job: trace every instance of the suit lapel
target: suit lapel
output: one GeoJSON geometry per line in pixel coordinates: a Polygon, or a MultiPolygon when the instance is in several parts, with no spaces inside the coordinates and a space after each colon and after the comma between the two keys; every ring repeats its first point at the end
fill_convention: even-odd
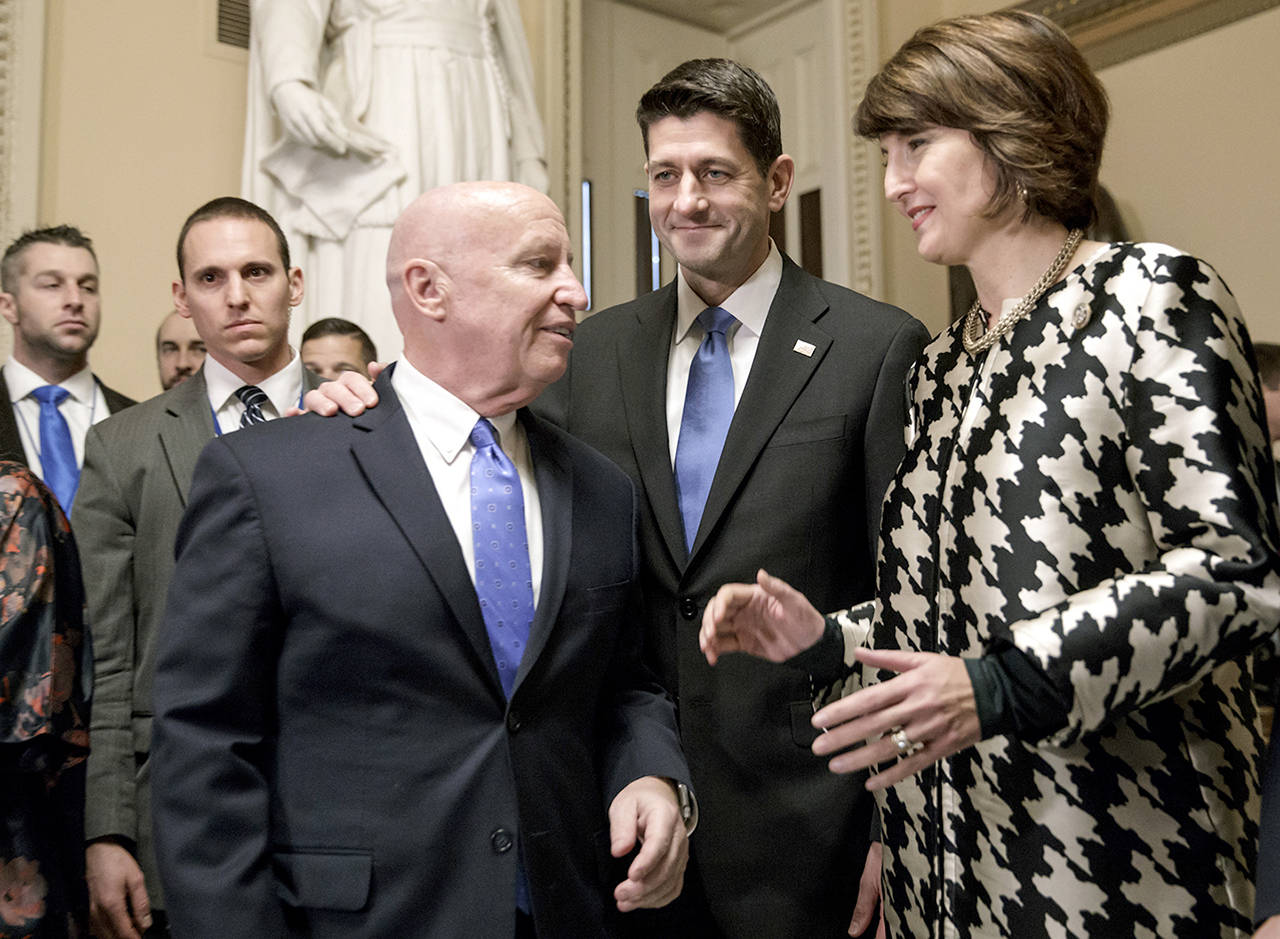
{"type": "Polygon", "coordinates": [[[390,382],[390,370],[376,384],[380,405],[355,419],[352,426],[366,433],[356,435],[350,450],[376,497],[383,504],[434,582],[475,651],[483,669],[499,697],[504,695],[473,583],[450,522],[421,455],[420,448],[390,382]]]}
{"type": "Polygon", "coordinates": [[[827,352],[832,339],[815,322],[828,308],[827,303],[808,281],[808,277],[785,256],[783,275],[768,314],[749,377],[729,430],[691,554],[691,559],[697,555],[760,454],[827,352]],[[798,342],[812,347],[807,354],[797,351],[798,342]]]}
{"type": "Polygon", "coordinates": [[[643,300],[631,332],[620,335],[616,354],[619,365],[624,409],[631,445],[648,502],[675,566],[683,570],[686,560],[686,549],[671,463],[666,414],[666,380],[671,340],[676,318],[676,285],[673,281],[643,300]]]}
{"type": "Polygon", "coordinates": [[[0,367],[0,460],[7,460],[27,465],[27,457],[22,442],[6,382],[3,377],[3,369],[0,367]]]}
{"type": "Polygon", "coordinates": [[[215,432],[202,368],[189,379],[170,392],[158,430],[161,449],[166,459],[182,505],[185,508],[198,456],[215,432]]]}
{"type": "Polygon", "coordinates": [[[562,451],[556,447],[545,425],[526,409],[520,415],[527,434],[537,487],[543,531],[542,570],[539,597],[526,649],[516,676],[513,695],[543,650],[557,621],[566,588],[572,539],[573,498],[572,471],[562,451]]]}

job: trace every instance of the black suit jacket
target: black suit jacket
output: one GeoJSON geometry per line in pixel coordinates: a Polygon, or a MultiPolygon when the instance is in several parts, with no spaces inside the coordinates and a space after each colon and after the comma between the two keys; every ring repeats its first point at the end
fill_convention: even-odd
{"type": "MultiPolygon", "coordinates": [[[[3,368],[0,366],[0,460],[6,460],[28,465],[28,457],[23,446],[7,384],[3,379],[3,368]]],[[[134,400],[108,387],[95,376],[95,381],[103,393],[110,414],[115,414],[135,404],[134,400]]]]}
{"type": "Polygon", "coordinates": [[[836,777],[811,752],[811,690],[806,674],[742,656],[729,656],[712,670],[696,646],[702,608],[725,581],[752,581],[759,566],[788,580],[822,610],[836,610],[872,596],[880,502],[904,449],[905,374],[928,338],[923,325],[902,311],[810,276],[784,257],[784,269],[741,400],[736,410],[690,557],[686,552],[668,445],[665,402],[666,371],[676,312],[676,284],[588,318],[578,329],[567,375],[535,404],[544,413],[615,461],[637,482],[641,496],[642,587],[649,653],[661,680],[676,695],[682,738],[699,795],[702,817],[691,845],[715,922],[730,936],[804,937],[845,935],[866,856],[872,802],[858,778],[836,777]]]}
{"type": "Polygon", "coordinates": [[[154,688],[154,823],[169,915],[177,936],[441,937],[513,935],[518,855],[528,871],[538,932],[545,936],[599,936],[609,928],[612,889],[624,873],[611,867],[605,808],[626,784],[648,774],[687,780],[670,701],[640,665],[640,630],[633,616],[636,562],[634,490],[619,469],[557,428],[522,413],[534,462],[544,525],[544,563],[538,609],[510,703],[504,698],[471,579],[404,412],[385,378],[378,385],[383,404],[359,418],[323,420],[309,415],[239,432],[212,442],[200,457],[180,533],[154,688]]]}

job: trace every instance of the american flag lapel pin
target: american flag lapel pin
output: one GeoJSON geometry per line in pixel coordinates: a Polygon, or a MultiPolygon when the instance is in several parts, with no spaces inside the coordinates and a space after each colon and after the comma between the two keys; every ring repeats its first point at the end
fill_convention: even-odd
{"type": "Polygon", "coordinates": [[[793,351],[803,355],[807,357],[811,357],[816,348],[813,343],[798,339],[793,347],[793,351]]]}

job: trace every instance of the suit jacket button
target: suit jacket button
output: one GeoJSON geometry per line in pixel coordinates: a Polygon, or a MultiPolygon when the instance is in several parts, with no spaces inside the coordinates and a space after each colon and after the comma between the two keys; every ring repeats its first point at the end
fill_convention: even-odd
{"type": "Polygon", "coordinates": [[[682,617],[687,620],[692,620],[697,616],[698,610],[698,606],[696,600],[692,597],[687,596],[680,599],[679,604],[679,610],[682,617]]]}
{"type": "Polygon", "coordinates": [[[511,834],[507,830],[502,828],[498,828],[492,832],[490,838],[493,849],[497,854],[502,854],[508,852],[513,846],[514,841],[511,834]]]}
{"type": "Polygon", "coordinates": [[[513,710],[508,712],[506,722],[510,733],[517,733],[522,727],[522,720],[520,716],[516,711],[513,710]]]}

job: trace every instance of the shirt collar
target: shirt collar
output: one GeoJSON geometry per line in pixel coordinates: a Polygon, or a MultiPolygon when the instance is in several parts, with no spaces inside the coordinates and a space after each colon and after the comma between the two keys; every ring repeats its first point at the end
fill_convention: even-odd
{"type": "MultiPolygon", "coordinates": [[[[768,312],[781,281],[783,258],[771,239],[767,258],[747,280],[740,285],[719,306],[734,316],[741,324],[741,328],[748,330],[757,337],[761,335],[768,312]]],[[[688,283],[681,268],[677,278],[677,318],[675,342],[679,343],[685,338],[697,317],[708,307],[688,283]]]]}
{"type": "MultiPolygon", "coordinates": [[[[480,416],[474,409],[415,368],[407,359],[401,358],[396,362],[392,378],[392,385],[412,425],[422,433],[446,463],[452,464],[468,443],[471,432],[480,416]]],[[[509,456],[512,452],[517,413],[513,411],[502,415],[487,418],[498,434],[498,443],[509,456]]]]}
{"type": "MultiPolygon", "coordinates": [[[[298,406],[302,391],[302,368],[296,350],[287,365],[266,379],[255,383],[266,395],[281,417],[289,407],[298,406]]],[[[207,355],[203,368],[208,397],[211,407],[215,413],[227,405],[237,389],[247,384],[211,355],[207,355]]]]}
{"type": "MultiPolygon", "coordinates": [[[[5,364],[4,374],[11,401],[16,402],[28,396],[33,391],[50,383],[11,356],[5,364]]],[[[87,407],[92,406],[96,392],[96,383],[90,367],[86,367],[59,384],[69,392],[70,396],[87,407]]]]}

